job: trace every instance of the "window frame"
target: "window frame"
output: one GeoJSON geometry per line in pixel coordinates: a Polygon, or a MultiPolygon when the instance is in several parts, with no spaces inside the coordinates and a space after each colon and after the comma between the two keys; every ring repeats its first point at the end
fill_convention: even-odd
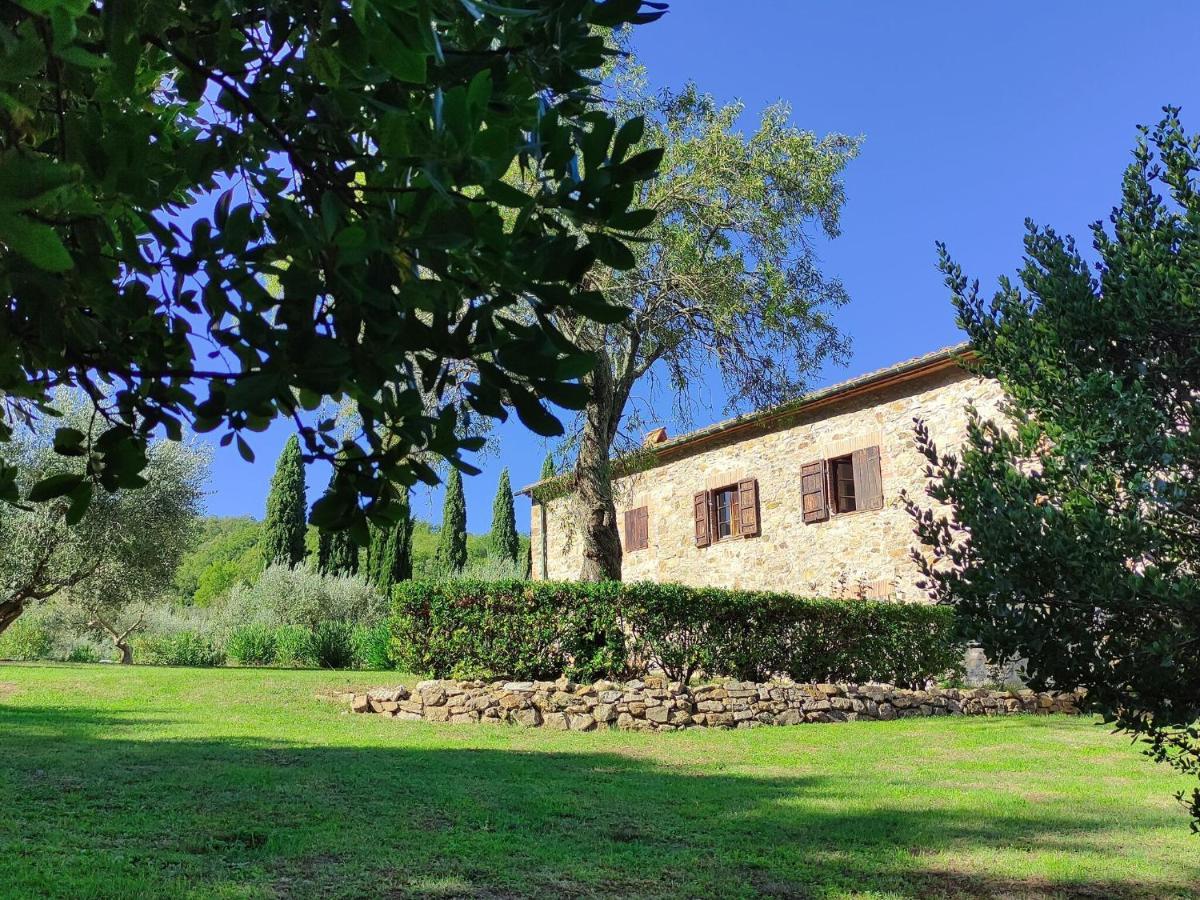
{"type": "Polygon", "coordinates": [[[826,462],[828,475],[827,480],[828,503],[831,517],[836,516],[848,515],[866,510],[859,505],[855,487],[853,453],[828,458],[826,462]],[[849,501],[854,504],[852,508],[842,509],[844,496],[842,490],[847,484],[849,488],[848,495],[849,501]]]}
{"type": "Polygon", "coordinates": [[[739,489],[738,482],[722,487],[710,489],[712,500],[712,541],[717,542],[741,538],[739,489]],[[721,508],[720,497],[728,497],[727,508],[729,533],[724,535],[720,533],[721,523],[720,518],[721,508]]]}

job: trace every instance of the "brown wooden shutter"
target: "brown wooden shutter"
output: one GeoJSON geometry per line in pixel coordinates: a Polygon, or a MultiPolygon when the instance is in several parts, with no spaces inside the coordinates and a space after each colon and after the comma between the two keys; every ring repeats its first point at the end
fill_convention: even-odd
{"type": "Polygon", "coordinates": [[[636,519],[637,519],[638,537],[639,538],[638,549],[648,549],[648,508],[644,506],[638,509],[636,519]]]}
{"type": "Polygon", "coordinates": [[[708,546],[711,542],[710,513],[710,496],[707,490],[694,494],[694,510],[695,544],[699,547],[708,546]]]}
{"type": "Polygon", "coordinates": [[[744,538],[759,535],[758,495],[757,480],[752,478],[739,481],[737,490],[739,513],[739,532],[744,538]]]}
{"type": "Polygon", "coordinates": [[[826,461],[820,460],[806,464],[801,467],[801,486],[803,510],[803,520],[806,524],[826,520],[829,516],[826,480],[826,461]]]}
{"type": "Polygon", "coordinates": [[[636,527],[635,510],[626,510],[624,513],[624,550],[629,551],[636,549],[635,531],[636,527]]]}
{"type": "Polygon", "coordinates": [[[858,509],[883,509],[883,501],[880,452],[878,445],[854,451],[852,455],[852,464],[855,489],[856,505],[858,509]]]}

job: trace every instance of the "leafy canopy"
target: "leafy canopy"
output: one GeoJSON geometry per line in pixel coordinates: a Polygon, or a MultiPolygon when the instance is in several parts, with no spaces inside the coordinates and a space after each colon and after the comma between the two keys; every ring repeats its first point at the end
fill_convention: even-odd
{"type": "MultiPolygon", "coordinates": [[[[930,463],[932,499],[951,505],[953,516],[937,516],[910,503],[927,555],[916,554],[936,600],[955,605],[968,630],[995,658],[1026,657],[1031,684],[1087,688],[1087,703],[1122,730],[1145,737],[1153,756],[1200,775],[1200,301],[1200,136],[1185,135],[1176,109],[1168,108],[1164,120],[1141,138],[1123,180],[1121,202],[1111,215],[1111,233],[1101,222],[1093,226],[1094,272],[1071,240],[1029,222],[1019,286],[1005,279],[989,302],[942,251],[942,267],[984,374],[998,379],[1011,399],[1008,422],[972,421],[967,443],[959,455],[940,455],[922,427],[918,442],[930,463]]],[[[1199,788],[1188,800],[1200,828],[1199,788]]]]}
{"type": "MultiPolygon", "coordinates": [[[[638,182],[655,170],[657,150],[631,152],[643,133],[637,120],[622,125],[592,101],[589,76],[607,57],[602,30],[661,16],[661,5],[634,0],[518,0],[506,5],[455,0],[229,0],[162,0],[99,4],[78,0],[18,0],[0,16],[0,389],[5,397],[0,440],[10,440],[15,422],[50,411],[54,387],[78,384],[92,399],[105,426],[92,433],[65,427],[55,439],[59,453],[86,459],[86,468],[35,488],[29,500],[68,495],[78,518],[97,484],[109,491],[142,485],[148,437],[159,430],[178,440],[186,423],[253,455],[245,436],[281,417],[295,421],[308,457],[341,458],[335,489],[312,512],[318,525],[352,526],[365,539],[366,519],[389,521],[396,487],[437,478],[420,454],[453,459],[478,443],[460,429],[460,406],[443,400],[466,359],[472,380],[458,392],[471,412],[503,419],[509,406],[540,434],[562,429],[541,398],[573,408],[583,401],[575,379],[590,363],[546,318],[558,308],[611,321],[617,314],[600,293],[576,289],[598,255],[612,255],[646,220],[631,208],[638,182]],[[351,400],[363,424],[357,436],[336,438],[332,421],[313,414],[324,398],[351,400]],[[501,180],[515,166],[526,172],[531,190],[519,193],[501,180]],[[519,297],[533,304],[534,323],[506,314],[519,297]]],[[[18,499],[12,465],[0,469],[0,498],[18,499]]]]}

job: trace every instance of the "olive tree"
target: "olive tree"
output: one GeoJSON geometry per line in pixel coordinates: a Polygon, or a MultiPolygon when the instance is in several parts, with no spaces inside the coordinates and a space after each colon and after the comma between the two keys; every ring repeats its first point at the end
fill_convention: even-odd
{"type": "Polygon", "coordinates": [[[618,64],[607,82],[617,115],[646,123],[638,145],[665,149],[656,176],[639,185],[637,199],[645,229],[637,242],[594,241],[603,265],[587,275],[588,285],[630,312],[598,321],[563,307],[551,314],[555,323],[571,341],[595,354],[597,362],[581,379],[587,396],[576,437],[578,456],[572,477],[581,531],[584,579],[620,578],[621,559],[612,489],[614,452],[629,417],[635,385],[665,385],[678,413],[690,416],[698,383],[715,368],[727,389],[730,408],[763,406],[798,396],[817,366],[844,353],[845,343],[829,314],[848,299],[842,284],[819,269],[814,233],[836,237],[844,195],[841,173],[860,147],[857,139],[836,133],[821,137],[792,125],[789,106],[780,102],[765,108],[744,132],[742,103],[720,104],[692,83],[680,91],[649,92],[636,62],[618,64]]]}
{"type": "MultiPolygon", "coordinates": [[[[157,441],[150,444],[142,471],[144,486],[99,493],[77,519],[67,499],[24,505],[0,504],[0,633],[31,605],[54,598],[57,609],[76,627],[84,627],[113,641],[126,664],[132,659],[128,638],[139,626],[144,605],[169,590],[182,555],[189,549],[200,512],[208,462],[206,453],[184,442],[157,441]]],[[[83,456],[65,457],[55,452],[53,429],[43,427],[8,444],[21,488],[79,474],[87,464],[83,456]]],[[[89,434],[101,428],[85,397],[59,398],[55,402],[64,413],[64,424],[89,434]]]]}

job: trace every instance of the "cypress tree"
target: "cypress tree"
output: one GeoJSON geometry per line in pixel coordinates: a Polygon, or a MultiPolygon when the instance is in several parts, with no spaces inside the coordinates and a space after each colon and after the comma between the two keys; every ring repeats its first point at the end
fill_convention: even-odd
{"type": "MultiPolygon", "coordinates": [[[[317,568],[322,574],[339,575],[355,574],[358,569],[358,547],[354,543],[348,531],[331,531],[321,530],[319,534],[317,568]]],[[[330,485],[332,485],[335,475],[331,475],[330,485]]]]}
{"type": "Polygon", "coordinates": [[[492,523],[490,535],[490,549],[495,556],[516,562],[519,554],[520,544],[516,527],[514,501],[508,469],[504,468],[501,473],[497,491],[494,501],[492,523]]]}
{"type": "Polygon", "coordinates": [[[267,565],[278,563],[293,567],[302,562],[305,554],[306,508],[304,465],[298,439],[292,434],[280,456],[270,485],[263,531],[263,559],[267,565]]]}
{"type": "Polygon", "coordinates": [[[554,464],[552,454],[547,454],[544,460],[540,475],[540,480],[545,480],[553,477],[557,474],[554,464]]]}
{"type": "Polygon", "coordinates": [[[398,582],[410,579],[412,575],[411,545],[413,525],[410,510],[407,489],[400,499],[401,517],[395,524],[385,527],[372,526],[370,542],[368,546],[365,575],[368,581],[375,585],[385,596],[390,596],[391,588],[398,582]]]}
{"type": "Polygon", "coordinates": [[[447,481],[442,522],[437,553],[437,558],[443,571],[449,574],[454,574],[462,570],[467,560],[466,519],[466,507],[460,471],[452,467],[447,481]]]}

